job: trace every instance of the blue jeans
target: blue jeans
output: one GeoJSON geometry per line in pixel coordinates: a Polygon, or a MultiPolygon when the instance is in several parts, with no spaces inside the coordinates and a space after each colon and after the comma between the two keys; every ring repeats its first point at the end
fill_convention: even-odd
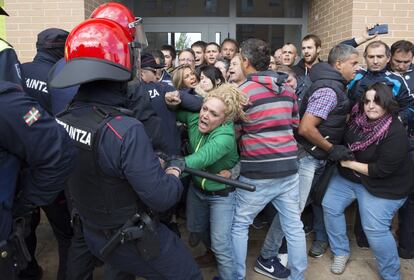
{"type": "Polygon", "coordinates": [[[319,169],[324,167],[327,161],[317,159],[309,154],[307,155],[299,159],[298,163],[299,168],[298,172],[299,176],[299,183],[300,203],[300,207],[301,213],[306,205],[308,198],[315,176],[315,172],[319,169]]]}
{"type": "Polygon", "coordinates": [[[215,253],[220,279],[227,280],[233,280],[235,272],[233,262],[233,251],[231,239],[231,228],[234,216],[235,202],[235,192],[230,192],[226,198],[218,195],[210,196],[205,195],[195,189],[197,187],[190,187],[187,196],[187,208],[186,212],[187,222],[187,227],[190,232],[198,233],[205,238],[202,239],[207,247],[211,240],[211,250],[215,253]]]}
{"type": "Polygon", "coordinates": [[[362,226],[367,237],[370,246],[376,258],[380,273],[383,279],[400,279],[400,263],[395,240],[390,230],[391,221],[397,210],[402,206],[406,199],[386,199],[374,196],[367,191],[363,185],[350,181],[335,173],[331,179],[326,193],[322,203],[326,228],[328,234],[331,250],[335,256],[342,256],[350,254],[349,241],[346,232],[346,225],[344,211],[356,198],[358,201],[362,226]]]}
{"type": "MultiPolygon", "coordinates": [[[[317,159],[309,154],[299,159],[299,182],[301,199],[300,203],[301,211],[305,208],[308,197],[316,177],[320,176],[325,166],[326,161],[317,159]]],[[[315,235],[315,240],[321,241],[328,242],[328,237],[326,233],[323,217],[322,207],[318,205],[312,203],[313,217],[313,228],[315,235]]]]}
{"type": "MultiPolygon", "coordinates": [[[[325,160],[319,160],[308,154],[303,157],[298,159],[298,164],[299,168],[298,172],[299,178],[299,203],[300,213],[302,212],[306,205],[316,170],[323,168],[325,164],[325,160]]],[[[264,258],[268,258],[277,255],[279,249],[281,245],[282,239],[284,236],[281,226],[280,221],[278,214],[276,214],[269,229],[263,246],[261,250],[261,254],[264,258]]],[[[323,220],[322,211],[319,212],[320,219],[315,218],[318,230],[316,234],[317,240],[325,241],[329,240],[328,239],[325,232],[324,225],[317,221],[323,220]],[[322,238],[318,239],[319,235],[322,238]],[[320,231],[323,234],[319,234],[320,231]]]]}
{"type": "MultiPolygon", "coordinates": [[[[291,272],[291,279],[304,279],[304,272],[307,266],[306,246],[305,235],[303,229],[303,225],[300,219],[299,198],[299,178],[298,173],[284,178],[264,179],[251,179],[241,176],[239,180],[256,186],[256,192],[250,192],[240,189],[236,189],[236,209],[232,229],[233,246],[235,257],[235,265],[237,273],[237,279],[245,279],[245,264],[247,251],[248,231],[249,227],[258,213],[271,201],[277,210],[281,225],[283,230],[286,234],[289,254],[289,261],[291,272]]],[[[269,247],[265,243],[263,247],[269,247]]],[[[265,255],[265,258],[270,257],[265,255]]]]}

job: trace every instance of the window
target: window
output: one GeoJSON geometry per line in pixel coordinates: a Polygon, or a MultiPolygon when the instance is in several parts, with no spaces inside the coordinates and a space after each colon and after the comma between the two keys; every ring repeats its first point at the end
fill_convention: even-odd
{"type": "Polygon", "coordinates": [[[172,45],[178,50],[184,49],[186,48],[190,48],[191,44],[197,41],[201,40],[201,33],[194,33],[162,32],[150,32],[146,33],[150,49],[159,49],[163,45],[167,44],[172,45]]]}
{"type": "Polygon", "coordinates": [[[236,4],[237,6],[237,17],[268,17],[291,18],[301,18],[303,15],[302,8],[303,10],[303,0],[241,0],[237,0],[236,4]]]}
{"type": "Polygon", "coordinates": [[[229,1],[207,0],[179,0],[175,1],[165,0],[137,0],[132,2],[133,10],[137,11],[137,14],[145,19],[145,17],[219,17],[229,17],[229,1]]]}
{"type": "Polygon", "coordinates": [[[299,46],[301,41],[301,25],[247,25],[242,24],[236,26],[236,37],[239,42],[241,42],[249,38],[258,38],[267,42],[270,44],[271,50],[282,47],[284,43],[289,42],[293,43],[300,50],[299,46]]]}

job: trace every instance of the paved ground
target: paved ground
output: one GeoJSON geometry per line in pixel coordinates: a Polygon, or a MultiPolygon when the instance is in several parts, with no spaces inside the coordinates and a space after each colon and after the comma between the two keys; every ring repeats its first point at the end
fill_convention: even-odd
{"type": "MultiPolygon", "coordinates": [[[[375,260],[370,250],[362,250],[357,247],[352,234],[350,234],[352,250],[351,258],[345,271],[341,276],[334,275],[330,271],[331,255],[330,251],[321,258],[317,259],[308,257],[308,268],[305,274],[306,279],[311,280],[335,280],[339,279],[348,280],[380,280],[377,270],[375,260]]],[[[55,280],[58,260],[57,255],[57,246],[50,228],[43,215],[41,224],[38,230],[38,237],[39,241],[37,254],[39,262],[44,269],[44,280],[55,280]]],[[[251,229],[247,265],[247,279],[258,280],[264,280],[268,278],[254,272],[253,267],[266,232],[266,229],[258,230],[251,229]]],[[[400,259],[401,263],[401,272],[403,280],[410,280],[414,279],[414,260],[408,260],[400,259]]],[[[213,278],[217,273],[215,268],[203,269],[204,278],[209,280],[213,278]]],[[[200,255],[204,252],[204,248],[200,245],[191,249],[195,256],[200,255]]],[[[98,269],[94,279],[103,279],[102,275],[102,271],[98,269]]],[[[307,238],[308,249],[313,237],[311,233],[307,238]]],[[[186,232],[182,223],[180,226],[181,232],[186,232]]],[[[353,216],[353,211],[351,208],[347,216],[353,216]]],[[[183,241],[187,242],[187,234],[184,233],[183,241]]]]}

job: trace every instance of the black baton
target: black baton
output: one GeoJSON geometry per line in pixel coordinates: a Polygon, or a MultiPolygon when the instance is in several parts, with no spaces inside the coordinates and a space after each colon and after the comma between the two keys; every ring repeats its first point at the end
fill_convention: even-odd
{"type": "Polygon", "coordinates": [[[252,192],[256,190],[256,188],[254,185],[250,185],[236,180],[230,179],[220,176],[203,171],[198,170],[186,167],[185,166],[184,172],[189,173],[189,174],[201,177],[214,181],[239,188],[252,192]]]}

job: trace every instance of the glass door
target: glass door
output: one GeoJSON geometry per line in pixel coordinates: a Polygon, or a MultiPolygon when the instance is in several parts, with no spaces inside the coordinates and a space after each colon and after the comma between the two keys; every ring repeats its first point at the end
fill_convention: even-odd
{"type": "Polygon", "coordinates": [[[174,45],[177,50],[180,50],[186,48],[190,48],[191,44],[197,41],[202,40],[206,42],[215,42],[219,44],[228,36],[228,29],[227,25],[221,24],[190,24],[192,25],[184,24],[144,24],[144,29],[148,39],[149,49],[158,49],[164,44],[174,45]]]}

